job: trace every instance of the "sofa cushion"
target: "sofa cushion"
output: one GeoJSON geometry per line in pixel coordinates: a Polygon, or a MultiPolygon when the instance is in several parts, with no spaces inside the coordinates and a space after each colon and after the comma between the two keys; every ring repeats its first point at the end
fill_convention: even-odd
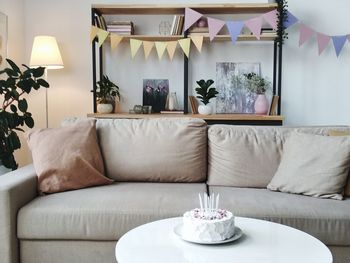
{"type": "Polygon", "coordinates": [[[117,183],[112,185],[85,189],[74,191],[60,193],[39,197],[20,209],[18,216],[18,237],[21,239],[51,239],[58,240],[63,239],[86,240],[117,240],[125,233],[131,229],[142,224],[156,220],[166,218],[180,216],[186,211],[198,206],[198,193],[206,191],[206,184],[152,183],[117,183]]]}
{"type": "Polygon", "coordinates": [[[267,220],[287,225],[299,229],[312,235],[319,239],[327,245],[333,245],[350,246],[350,237],[349,233],[350,225],[350,198],[347,198],[342,201],[337,201],[330,199],[320,199],[299,195],[276,192],[272,192],[266,189],[237,188],[217,186],[211,186],[208,191],[220,194],[220,207],[232,211],[235,215],[267,220]]]}
{"type": "Polygon", "coordinates": [[[346,131],[350,131],[350,127],[345,126],[337,127],[333,126],[329,127],[277,127],[247,126],[214,125],[209,127],[208,132],[208,185],[219,186],[252,187],[265,188],[271,180],[276,172],[280,162],[284,143],[291,133],[295,131],[311,134],[328,135],[330,130],[346,131]]]}
{"type": "Polygon", "coordinates": [[[307,134],[294,132],[287,140],[284,145],[282,159],[278,169],[275,175],[267,187],[269,190],[300,194],[322,198],[331,198],[339,200],[343,198],[343,192],[348,177],[350,166],[350,137],[333,137],[307,134]]]}

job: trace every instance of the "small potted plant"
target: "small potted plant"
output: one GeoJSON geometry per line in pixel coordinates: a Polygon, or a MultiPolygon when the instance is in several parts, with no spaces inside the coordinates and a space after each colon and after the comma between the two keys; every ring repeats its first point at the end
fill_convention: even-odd
{"type": "Polygon", "coordinates": [[[101,80],[96,83],[97,85],[97,89],[96,94],[98,106],[97,104],[97,111],[100,113],[111,113],[113,110],[115,104],[116,98],[120,101],[120,98],[119,87],[111,81],[109,79],[106,75],[103,75],[101,80]]]}
{"type": "Polygon", "coordinates": [[[197,97],[203,104],[198,107],[198,110],[199,114],[207,115],[212,114],[212,108],[209,104],[209,103],[212,98],[215,98],[218,93],[214,87],[209,87],[215,82],[211,79],[210,79],[206,81],[202,79],[196,82],[196,83],[200,86],[195,89],[197,93],[197,97]]]}
{"type": "Polygon", "coordinates": [[[34,120],[31,113],[28,110],[28,105],[27,100],[23,98],[25,94],[28,94],[34,90],[38,90],[42,87],[49,88],[49,84],[42,78],[44,74],[45,68],[41,67],[35,68],[30,68],[24,64],[25,69],[23,72],[12,60],[6,59],[10,67],[6,68],[0,72],[0,93],[3,99],[2,106],[0,106],[0,170],[5,171],[1,168],[5,168],[13,170],[17,169],[18,165],[15,159],[14,154],[15,150],[20,149],[21,145],[17,132],[24,132],[23,127],[33,128],[34,124],[34,120]],[[7,78],[1,78],[4,74],[7,78]]]}
{"type": "Polygon", "coordinates": [[[265,78],[258,75],[254,73],[247,73],[249,74],[244,74],[244,77],[247,85],[246,86],[248,90],[257,95],[254,106],[255,112],[255,114],[262,115],[266,115],[268,111],[269,107],[269,103],[268,101],[265,93],[271,88],[271,83],[265,78]]]}

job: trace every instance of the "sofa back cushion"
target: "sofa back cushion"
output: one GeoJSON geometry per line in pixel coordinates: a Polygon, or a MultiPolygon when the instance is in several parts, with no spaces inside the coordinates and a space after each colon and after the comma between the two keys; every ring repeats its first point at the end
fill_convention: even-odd
{"type": "Polygon", "coordinates": [[[330,130],[350,131],[350,127],[274,127],[252,126],[236,126],[214,125],[209,128],[208,133],[208,184],[212,185],[242,187],[249,187],[266,188],[266,187],[276,172],[281,159],[283,148],[283,144],[293,131],[298,131],[304,133],[324,135],[327,136],[330,130]]]}
{"type": "Polygon", "coordinates": [[[207,127],[205,121],[186,118],[163,118],[161,119],[127,120],[120,119],[110,120],[97,120],[97,129],[101,149],[104,160],[107,176],[117,181],[166,182],[202,182],[206,181],[207,168],[207,127]]]}

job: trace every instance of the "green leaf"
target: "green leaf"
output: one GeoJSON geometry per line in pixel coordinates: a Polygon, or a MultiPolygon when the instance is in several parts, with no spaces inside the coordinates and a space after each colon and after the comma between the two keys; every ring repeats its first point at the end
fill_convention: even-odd
{"type": "Polygon", "coordinates": [[[25,123],[29,128],[33,128],[34,126],[34,121],[32,117],[28,117],[25,119],[25,123]]]}
{"type": "Polygon", "coordinates": [[[50,85],[49,84],[46,80],[42,79],[38,79],[37,82],[39,85],[45,87],[45,88],[49,88],[50,85]]]}
{"type": "Polygon", "coordinates": [[[21,70],[19,68],[12,60],[8,59],[6,59],[6,60],[11,67],[17,74],[17,75],[21,74],[21,70]]]}
{"type": "Polygon", "coordinates": [[[32,69],[32,73],[35,78],[38,78],[43,76],[45,72],[45,68],[43,67],[40,67],[32,69]]]}
{"type": "Polygon", "coordinates": [[[20,111],[24,113],[25,112],[27,111],[28,107],[28,105],[26,99],[21,99],[23,100],[19,100],[18,103],[18,107],[20,111]]]}
{"type": "Polygon", "coordinates": [[[11,106],[10,104],[10,108],[13,113],[16,113],[17,111],[17,107],[16,106],[12,104],[11,106]]]}

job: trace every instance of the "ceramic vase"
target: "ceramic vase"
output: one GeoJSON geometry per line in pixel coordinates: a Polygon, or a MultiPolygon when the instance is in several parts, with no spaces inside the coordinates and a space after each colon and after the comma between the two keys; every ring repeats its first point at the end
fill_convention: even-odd
{"type": "Polygon", "coordinates": [[[198,108],[198,113],[202,115],[208,115],[212,114],[212,108],[211,106],[207,104],[208,105],[200,105],[198,108]]]}
{"type": "Polygon", "coordinates": [[[258,94],[254,105],[255,113],[255,114],[262,115],[266,115],[268,112],[269,107],[269,103],[267,99],[265,94],[258,94]]]}
{"type": "Polygon", "coordinates": [[[107,114],[112,112],[113,110],[113,106],[114,105],[110,104],[99,103],[97,106],[97,111],[98,113],[107,114]]]}

